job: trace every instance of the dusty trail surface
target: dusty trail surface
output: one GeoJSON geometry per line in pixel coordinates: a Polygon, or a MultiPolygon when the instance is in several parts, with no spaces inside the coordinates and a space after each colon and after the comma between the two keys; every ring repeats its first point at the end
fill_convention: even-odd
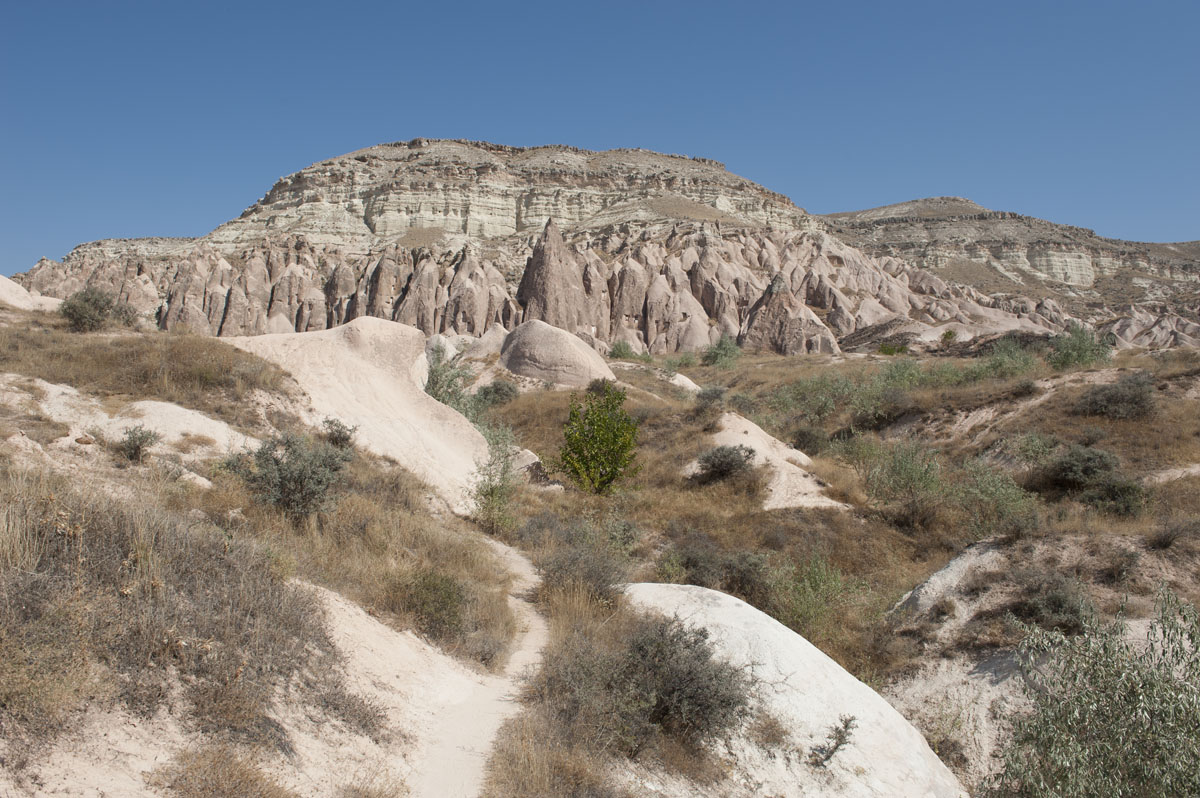
{"type": "Polygon", "coordinates": [[[422,749],[413,751],[414,767],[407,780],[413,798],[467,798],[478,794],[482,786],[486,762],[501,724],[519,709],[518,701],[522,678],[537,664],[548,637],[548,626],[527,597],[539,580],[531,563],[515,549],[490,540],[502,563],[514,574],[514,584],[508,600],[517,618],[518,630],[513,651],[502,674],[484,676],[461,689],[442,696],[431,720],[433,726],[422,731],[421,738],[428,741],[422,749]]]}

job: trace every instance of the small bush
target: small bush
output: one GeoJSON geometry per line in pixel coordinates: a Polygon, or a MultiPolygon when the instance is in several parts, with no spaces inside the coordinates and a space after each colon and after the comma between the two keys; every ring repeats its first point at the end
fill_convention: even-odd
{"type": "Polygon", "coordinates": [[[473,421],[477,418],[477,409],[473,397],[466,392],[466,387],[473,374],[467,367],[458,363],[457,358],[448,358],[445,350],[441,345],[433,347],[428,356],[428,375],[424,391],[438,401],[452,408],[473,421]]]}
{"type": "Polygon", "coordinates": [[[1029,628],[1018,650],[1030,712],[1016,716],[1012,738],[1003,752],[1002,771],[986,785],[990,796],[1103,796],[1120,797],[1200,795],[1200,647],[1200,620],[1195,609],[1165,590],[1160,595],[1145,647],[1127,633],[1121,619],[1107,626],[1089,616],[1078,634],[1069,638],[1060,633],[1029,628]]]}
{"type": "Polygon", "coordinates": [[[746,715],[749,698],[749,680],[742,671],[715,658],[706,630],[685,626],[680,620],[646,616],[627,622],[619,633],[601,642],[577,630],[546,655],[545,665],[533,684],[533,692],[556,713],[567,734],[584,737],[601,749],[634,756],[660,735],[697,747],[735,727],[746,715]]]}
{"type": "Polygon", "coordinates": [[[488,533],[501,534],[510,531],[515,523],[512,513],[512,505],[519,483],[515,468],[515,459],[518,451],[512,429],[501,426],[485,426],[480,429],[488,443],[489,456],[486,462],[477,464],[475,481],[471,489],[471,496],[474,506],[473,517],[488,533]]]}
{"type": "Polygon", "coordinates": [[[698,469],[695,476],[696,481],[702,485],[724,480],[749,473],[756,454],[752,448],[742,445],[733,446],[723,445],[707,450],[698,457],[698,469]]]}
{"type": "Polygon", "coordinates": [[[88,287],[68,297],[60,306],[60,313],[67,320],[69,328],[75,332],[91,332],[100,330],[111,320],[130,325],[136,317],[130,306],[115,301],[112,296],[96,288],[88,287]]]}
{"type": "Polygon", "coordinates": [[[807,455],[814,456],[828,448],[830,443],[829,435],[819,427],[805,425],[798,428],[792,433],[791,442],[793,447],[807,455]]]}
{"type": "Polygon", "coordinates": [[[322,425],[324,439],[331,445],[339,449],[352,450],[354,446],[354,436],[358,427],[352,427],[335,418],[329,417],[323,420],[322,425]]]}
{"type": "Polygon", "coordinates": [[[885,343],[879,344],[878,353],[882,355],[889,356],[903,355],[908,353],[908,348],[907,344],[899,343],[885,343]]]}
{"type": "Polygon", "coordinates": [[[741,351],[734,338],[724,334],[718,342],[707,348],[702,354],[701,361],[704,366],[716,367],[725,369],[733,367],[741,355],[741,351]]]}
{"type": "Polygon", "coordinates": [[[1057,459],[1050,463],[1045,469],[1042,480],[1048,487],[1066,491],[1078,491],[1086,489],[1111,476],[1119,466],[1119,462],[1115,455],[1107,451],[1087,446],[1073,445],[1057,459]]]}
{"type": "Polygon", "coordinates": [[[1066,635],[1078,634],[1084,630],[1087,620],[1095,615],[1095,610],[1079,582],[1056,572],[1046,572],[1028,569],[1016,573],[1014,577],[1023,595],[1007,608],[1016,618],[1048,630],[1053,630],[1066,635]]]}
{"type": "Polygon", "coordinates": [[[1200,537],[1200,520],[1193,519],[1177,520],[1159,525],[1147,538],[1146,543],[1149,548],[1157,550],[1166,550],[1171,548],[1180,541],[1200,537]]]}
{"type": "Polygon", "coordinates": [[[1116,475],[1110,474],[1096,480],[1079,495],[1080,500],[1107,514],[1125,517],[1135,516],[1143,510],[1147,501],[1147,491],[1139,482],[1116,475]]]}
{"type": "Polygon", "coordinates": [[[430,569],[421,569],[407,581],[399,586],[395,600],[398,607],[412,614],[417,628],[423,633],[436,640],[447,640],[455,638],[463,630],[466,599],[466,591],[462,583],[450,575],[430,569]]]}
{"type": "Polygon", "coordinates": [[[968,519],[969,530],[975,539],[995,535],[1019,538],[1037,526],[1037,500],[1033,495],[1022,488],[1006,473],[989,467],[981,462],[972,462],[964,470],[957,498],[968,519]]]}
{"type": "Polygon", "coordinates": [[[597,393],[588,392],[582,401],[576,396],[571,397],[567,420],[563,430],[565,442],[560,451],[558,466],[580,488],[596,494],[609,493],[616,482],[634,475],[638,469],[635,463],[638,424],[622,407],[626,397],[625,393],[606,382],[597,393]]]}
{"type": "Polygon", "coordinates": [[[651,357],[648,353],[639,355],[627,341],[622,340],[618,340],[611,345],[609,352],[609,358],[619,360],[635,360],[645,362],[651,362],[651,357]]]}
{"type": "Polygon", "coordinates": [[[658,573],[665,581],[701,586],[730,593],[765,611],[769,611],[772,586],[772,577],[765,554],[745,551],[733,552],[721,551],[707,536],[691,535],[666,551],[658,562],[658,573]]]}
{"type": "Polygon", "coordinates": [[[698,361],[695,355],[690,352],[685,352],[673,357],[667,358],[664,363],[664,369],[670,374],[677,373],[679,369],[696,367],[698,361]]]}
{"type": "Polygon", "coordinates": [[[476,402],[481,409],[486,409],[503,405],[512,401],[518,397],[520,392],[515,383],[507,380],[500,379],[480,388],[475,395],[476,402]]]}
{"type": "Polygon", "coordinates": [[[938,509],[946,502],[947,490],[941,475],[941,464],[932,452],[919,445],[911,443],[901,443],[881,449],[865,469],[865,480],[868,496],[889,513],[897,524],[910,528],[923,528],[933,521],[938,509]]]}
{"type": "Polygon", "coordinates": [[[1149,375],[1143,371],[1123,376],[1115,384],[1094,386],[1084,393],[1075,405],[1074,412],[1081,415],[1098,416],[1121,420],[1146,418],[1154,410],[1154,385],[1149,375]]]}
{"type": "Polygon", "coordinates": [[[141,463],[150,448],[161,440],[161,436],[156,432],[140,425],[125,429],[123,436],[114,446],[117,452],[131,463],[141,463]]]}
{"type": "Polygon", "coordinates": [[[1087,367],[1108,361],[1111,356],[1111,346],[1107,343],[1097,339],[1094,332],[1078,324],[1072,323],[1064,333],[1051,339],[1051,351],[1046,361],[1057,370],[1087,367]]]}
{"type": "Polygon", "coordinates": [[[726,395],[727,389],[721,386],[706,386],[696,394],[695,399],[697,406],[701,408],[720,407],[723,403],[726,395]]]}
{"type": "Polygon", "coordinates": [[[264,441],[252,456],[252,462],[248,464],[245,457],[237,458],[232,465],[234,471],[242,476],[257,500],[265,504],[273,505],[297,520],[323,509],[344,467],[352,458],[351,452],[322,441],[314,441],[304,436],[288,433],[274,436],[264,441]]]}
{"type": "Polygon", "coordinates": [[[538,560],[544,590],[579,588],[594,600],[604,605],[609,605],[614,601],[618,592],[617,586],[624,581],[627,571],[627,562],[618,552],[598,541],[585,541],[572,545],[556,547],[538,560]]]}

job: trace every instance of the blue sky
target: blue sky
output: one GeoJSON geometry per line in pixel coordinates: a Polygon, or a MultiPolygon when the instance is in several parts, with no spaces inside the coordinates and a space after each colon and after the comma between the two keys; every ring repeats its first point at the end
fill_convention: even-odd
{"type": "Polygon", "coordinates": [[[817,212],[851,210],[933,195],[965,195],[982,204],[1092,228],[1105,236],[1170,242],[1200,239],[1200,2],[791,2],[401,3],[53,2],[7,3],[0,30],[0,274],[24,271],[42,255],[59,258],[80,242],[106,237],[203,234],[256,201],[278,178],[315,162],[375,143],[425,137],[470,138],[519,145],[562,143],[595,149],[631,146],[710,157],[817,212]]]}

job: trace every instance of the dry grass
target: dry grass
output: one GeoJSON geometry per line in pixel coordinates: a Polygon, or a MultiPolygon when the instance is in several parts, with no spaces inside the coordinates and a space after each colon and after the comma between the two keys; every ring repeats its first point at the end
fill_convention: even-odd
{"type": "Polygon", "coordinates": [[[256,758],[227,744],[215,744],[184,751],[152,777],[153,784],[180,798],[298,798],[298,794],[279,784],[256,758]]]}
{"type": "Polygon", "coordinates": [[[27,375],[102,396],[112,395],[169,401],[213,415],[245,430],[262,427],[249,396],[256,390],[275,392],[287,390],[287,374],[272,364],[211,337],[162,332],[127,332],[80,334],[67,331],[65,321],[50,315],[32,314],[23,322],[0,327],[0,371],[27,375]]]}
{"type": "Polygon", "coordinates": [[[117,699],[136,713],[150,713],[169,699],[178,684],[198,728],[287,750],[287,738],[270,715],[271,695],[278,686],[292,682],[300,699],[317,703],[341,685],[332,644],[325,633],[323,613],[309,592],[288,582],[290,572],[272,551],[251,539],[176,516],[162,509],[153,483],[134,484],[134,498],[122,501],[54,477],[7,470],[0,471],[0,726],[9,740],[49,740],[73,712],[89,699],[117,699]]]}
{"type": "Polygon", "coordinates": [[[329,509],[297,524],[273,507],[255,504],[240,479],[229,472],[213,472],[214,490],[182,494],[179,500],[185,507],[198,509],[233,537],[253,536],[279,551],[288,552],[292,567],[305,578],[328,587],[387,617],[397,627],[418,629],[451,653],[490,667],[499,667],[515,631],[515,620],[505,600],[510,578],[469,523],[451,516],[434,518],[427,503],[428,487],[406,471],[360,452],[349,465],[329,509]]]}

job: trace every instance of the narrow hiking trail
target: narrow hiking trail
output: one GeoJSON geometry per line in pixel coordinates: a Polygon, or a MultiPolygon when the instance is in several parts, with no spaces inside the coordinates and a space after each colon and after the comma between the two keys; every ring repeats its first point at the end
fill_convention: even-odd
{"type": "Polygon", "coordinates": [[[501,724],[519,710],[519,697],[522,680],[537,664],[549,636],[546,621],[535,609],[529,596],[540,580],[534,568],[525,556],[513,548],[489,539],[501,563],[514,574],[514,582],[507,600],[517,619],[518,628],[512,653],[502,674],[485,675],[466,689],[441,697],[431,727],[421,736],[427,741],[422,750],[413,751],[414,767],[406,779],[413,798],[474,798],[482,788],[485,766],[501,724]]]}

